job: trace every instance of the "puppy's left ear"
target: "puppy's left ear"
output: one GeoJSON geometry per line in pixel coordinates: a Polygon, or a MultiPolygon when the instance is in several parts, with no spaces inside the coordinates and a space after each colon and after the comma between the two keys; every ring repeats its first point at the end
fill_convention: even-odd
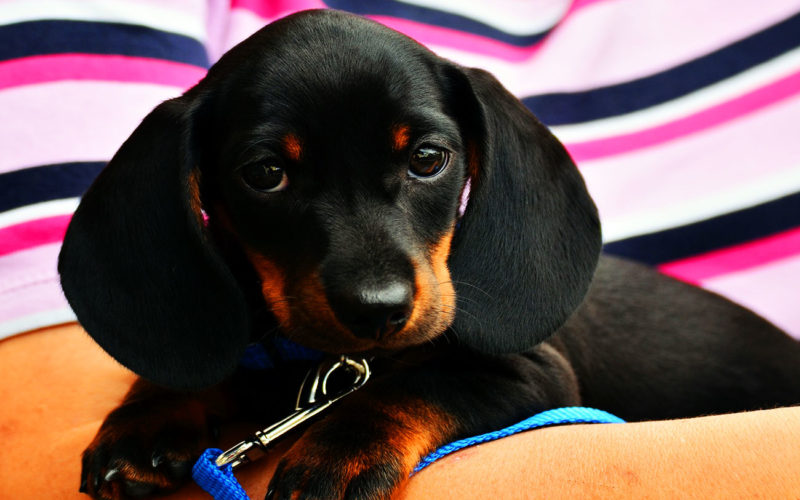
{"type": "Polygon", "coordinates": [[[467,208],[453,242],[449,265],[458,299],[458,309],[452,330],[461,341],[474,348],[489,352],[517,352],[529,348],[554,333],[581,303],[591,282],[601,246],[600,227],[597,212],[578,170],[561,144],[532,114],[491,75],[481,70],[460,68],[452,64],[445,72],[453,98],[452,108],[461,125],[469,151],[468,166],[471,183],[471,191],[467,208]]]}
{"type": "Polygon", "coordinates": [[[60,255],[59,268],[64,292],[83,327],[108,353],[137,374],[159,384],[180,389],[197,389],[218,383],[235,369],[249,339],[250,321],[243,294],[226,262],[204,228],[200,197],[199,140],[194,137],[200,107],[195,90],[161,104],[148,115],[115,155],[84,196],[69,226],[60,255]]]}

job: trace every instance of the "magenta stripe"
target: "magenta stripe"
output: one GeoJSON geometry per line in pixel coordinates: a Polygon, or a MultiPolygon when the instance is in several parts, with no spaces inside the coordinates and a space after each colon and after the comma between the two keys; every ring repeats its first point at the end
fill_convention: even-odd
{"type": "Polygon", "coordinates": [[[565,144],[576,162],[580,162],[629,152],[671,141],[730,121],[800,93],[800,71],[794,74],[726,102],[678,120],[642,131],[609,138],[579,143],[565,144]]]}
{"type": "Polygon", "coordinates": [[[0,229],[0,256],[42,245],[57,242],[63,239],[68,224],[71,219],[71,215],[60,215],[31,221],[10,226],[0,229]]]}
{"type": "Polygon", "coordinates": [[[0,89],[10,87],[62,80],[94,80],[161,84],[166,85],[187,88],[198,82],[207,73],[204,68],[177,62],[156,59],[114,55],[78,54],[59,54],[29,57],[0,62],[0,89]]]}
{"type": "Polygon", "coordinates": [[[296,11],[308,9],[326,8],[326,5],[320,0],[274,0],[270,1],[258,0],[230,0],[231,9],[244,9],[249,11],[264,19],[273,20],[296,11]]]}
{"type": "Polygon", "coordinates": [[[704,280],[766,264],[771,262],[800,254],[800,227],[792,230],[740,245],[715,251],[659,266],[660,270],[665,273],[691,283],[699,284],[704,280]]]}

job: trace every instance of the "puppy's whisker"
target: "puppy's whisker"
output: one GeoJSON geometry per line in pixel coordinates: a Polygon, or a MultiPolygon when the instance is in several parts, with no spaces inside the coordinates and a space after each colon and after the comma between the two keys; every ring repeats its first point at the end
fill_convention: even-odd
{"type": "Polygon", "coordinates": [[[482,322],[478,316],[463,309],[455,306],[456,315],[462,314],[461,315],[465,316],[473,321],[477,324],[478,328],[483,329],[484,327],[482,322]]]}
{"type": "Polygon", "coordinates": [[[496,298],[489,293],[476,285],[470,283],[465,281],[457,280],[451,280],[450,283],[469,287],[478,291],[485,295],[488,299],[489,298],[493,299],[496,298]]]}

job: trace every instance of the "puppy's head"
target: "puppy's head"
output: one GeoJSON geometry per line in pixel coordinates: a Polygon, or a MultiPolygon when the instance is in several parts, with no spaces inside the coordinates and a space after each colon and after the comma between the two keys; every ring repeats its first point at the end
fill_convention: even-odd
{"type": "Polygon", "coordinates": [[[457,340],[478,349],[498,352],[524,349],[547,337],[564,322],[585,295],[599,251],[599,229],[595,209],[576,170],[563,148],[535,118],[490,75],[446,62],[403,35],[361,18],[333,11],[307,11],[271,24],[226,54],[194,89],[156,108],[126,142],[84,197],[65,239],[59,266],[65,292],[84,327],[109,353],[142,376],[173,387],[199,387],[215,383],[232,370],[251,337],[252,310],[235,259],[246,263],[262,301],[281,334],[306,346],[335,353],[390,351],[425,342],[450,329],[457,340]]]}

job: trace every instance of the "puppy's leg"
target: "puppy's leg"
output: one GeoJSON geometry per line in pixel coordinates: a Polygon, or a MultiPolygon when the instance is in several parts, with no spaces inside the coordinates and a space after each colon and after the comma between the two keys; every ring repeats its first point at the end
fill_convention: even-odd
{"type": "Polygon", "coordinates": [[[172,490],[188,479],[194,461],[215,438],[214,415],[223,416],[230,411],[230,402],[219,388],[195,394],[181,393],[159,387],[139,378],[125,397],[121,405],[109,414],[92,442],[83,454],[82,473],[80,490],[95,498],[110,499],[135,498],[172,490]]]}
{"type": "Polygon", "coordinates": [[[542,345],[528,354],[490,357],[464,353],[433,357],[422,363],[408,366],[400,359],[388,370],[377,367],[378,378],[371,381],[360,391],[342,401],[326,417],[312,425],[284,456],[268,489],[267,499],[389,499],[404,482],[421,458],[438,447],[454,440],[502,428],[550,407],[579,404],[576,380],[564,358],[548,345],[542,345]]]}

